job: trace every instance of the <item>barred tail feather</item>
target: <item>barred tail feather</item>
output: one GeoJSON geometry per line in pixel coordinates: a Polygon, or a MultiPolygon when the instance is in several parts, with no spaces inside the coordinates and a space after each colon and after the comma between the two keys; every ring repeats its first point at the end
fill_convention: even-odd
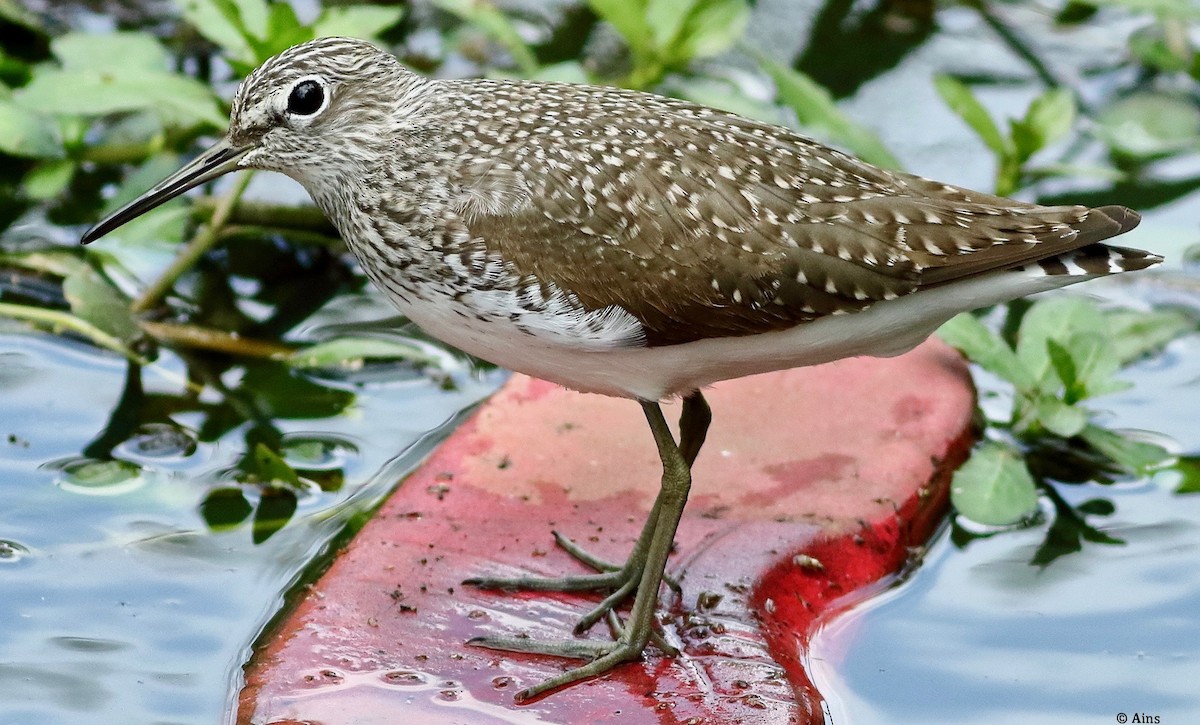
{"type": "Polygon", "coordinates": [[[1145,269],[1155,266],[1164,260],[1161,256],[1142,250],[1094,243],[1084,247],[1033,262],[1013,270],[1036,276],[1060,276],[1089,278],[1145,269]]]}

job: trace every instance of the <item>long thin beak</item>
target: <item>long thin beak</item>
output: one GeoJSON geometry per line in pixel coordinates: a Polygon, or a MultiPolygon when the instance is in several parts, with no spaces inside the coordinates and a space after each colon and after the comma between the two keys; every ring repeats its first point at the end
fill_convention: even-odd
{"type": "Polygon", "coordinates": [[[154,208],[201,184],[238,168],[238,163],[250,147],[235,147],[227,139],[223,139],[175,173],[129,203],[117,210],[85,232],[81,239],[81,244],[87,244],[154,208]]]}

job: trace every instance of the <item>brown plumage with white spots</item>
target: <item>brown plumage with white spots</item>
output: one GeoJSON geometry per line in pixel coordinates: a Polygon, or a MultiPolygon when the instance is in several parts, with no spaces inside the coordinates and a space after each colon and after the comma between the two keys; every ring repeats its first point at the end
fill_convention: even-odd
{"type": "Polygon", "coordinates": [[[521,693],[526,698],[637,658],[650,641],[670,652],[653,630],[657,594],[710,415],[699,388],[719,380],[858,355],[894,355],[909,349],[958,312],[1118,272],[1144,269],[1162,260],[1154,254],[1100,243],[1135,227],[1140,217],[1126,208],[1041,207],[873,167],[788,130],[690,103],[613,88],[517,81],[423,79],[403,68],[391,55],[363,41],[328,37],[297,46],[270,60],[245,80],[233,101],[229,133],[218,146],[84,234],[85,243],[207,179],[244,167],[279,171],[299,180],[339,230],[367,274],[408,317],[438,338],[500,365],[586,391],[639,399],[663,461],[662,490],[626,564],[598,574],[550,579],[476,579],[478,586],[611,592],[579,625],[585,630],[636,591],[628,622],[611,643],[580,638],[548,643],[520,637],[481,637],[479,645],[593,660],[521,693]],[[678,441],[669,432],[657,401],[673,395],[685,396],[678,441]]]}

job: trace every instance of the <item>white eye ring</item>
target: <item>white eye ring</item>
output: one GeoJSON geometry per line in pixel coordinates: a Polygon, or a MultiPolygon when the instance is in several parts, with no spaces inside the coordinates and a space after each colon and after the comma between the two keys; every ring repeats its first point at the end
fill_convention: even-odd
{"type": "Polygon", "coordinates": [[[304,118],[316,116],[328,106],[330,96],[327,83],[319,76],[304,76],[293,83],[287,99],[286,110],[291,117],[304,118]]]}

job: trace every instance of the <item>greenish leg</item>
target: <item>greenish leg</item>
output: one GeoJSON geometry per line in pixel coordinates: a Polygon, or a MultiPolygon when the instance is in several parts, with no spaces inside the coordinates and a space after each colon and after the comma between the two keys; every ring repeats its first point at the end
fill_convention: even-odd
{"type": "MultiPolygon", "coordinates": [[[[571,547],[563,547],[576,558],[597,569],[621,572],[623,581],[614,591],[580,619],[574,630],[577,635],[585,632],[628,597],[637,588],[644,567],[646,548],[658,525],[659,509],[665,489],[661,487],[645,524],[625,565],[620,568],[591,556],[570,542],[571,547]]],[[[684,398],[680,418],[680,442],[677,450],[690,470],[703,445],[711,419],[711,410],[700,392],[696,391],[684,398]]],[[[676,592],[680,591],[678,583],[672,578],[664,574],[663,581],[676,592]]],[[[568,540],[555,534],[560,544],[568,540]]],[[[657,640],[655,645],[663,646],[657,640]]]]}
{"type": "MultiPolygon", "coordinates": [[[[663,490],[660,489],[646,522],[624,565],[619,566],[593,556],[558,532],[553,532],[556,541],[569,555],[600,572],[596,574],[546,578],[540,577],[494,578],[483,577],[468,579],[463,583],[487,589],[572,592],[612,589],[611,593],[594,608],[583,616],[574,629],[577,634],[587,630],[628,597],[639,585],[646,558],[646,548],[657,527],[663,490]]],[[[701,392],[695,391],[684,398],[680,419],[680,441],[678,450],[689,469],[703,445],[711,418],[711,411],[701,392]]],[[[678,592],[678,584],[667,576],[667,584],[678,592]]]]}
{"type": "MultiPolygon", "coordinates": [[[[593,660],[586,664],[518,693],[517,700],[525,700],[575,681],[599,675],[621,663],[638,659],[653,635],[659,588],[691,484],[690,466],[701,446],[710,415],[702,397],[697,392],[686,400],[681,427],[681,439],[685,433],[689,438],[686,446],[676,445],[658,403],[642,404],[655,439],[663,469],[661,488],[652,517],[639,540],[641,548],[637,593],[627,622],[623,627],[613,616],[614,628],[618,633],[615,641],[568,640],[548,641],[502,637],[483,637],[470,640],[470,644],[501,650],[536,653],[593,660]]],[[[632,558],[639,554],[636,547],[632,558]]]]}

